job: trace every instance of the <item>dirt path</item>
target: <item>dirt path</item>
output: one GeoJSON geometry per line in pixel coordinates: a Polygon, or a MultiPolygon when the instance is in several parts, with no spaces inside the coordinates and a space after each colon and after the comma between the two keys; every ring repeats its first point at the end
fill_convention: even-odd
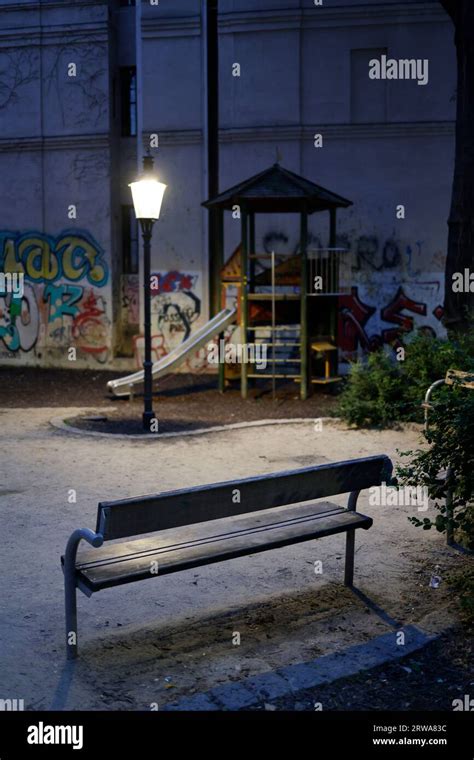
{"type": "Polygon", "coordinates": [[[452,600],[445,582],[437,589],[429,588],[429,577],[437,563],[443,576],[464,560],[446,548],[441,535],[417,531],[407,520],[414,507],[370,506],[366,493],[361,496],[359,510],[375,518],[372,530],[357,532],[356,585],[365,596],[353,594],[342,586],[344,538],[335,536],[188,572],[150,582],[105,591],[88,599],[79,594],[79,643],[82,654],[73,672],[64,668],[63,615],[63,588],[59,560],[70,532],[77,527],[94,527],[97,500],[176,488],[383,452],[396,459],[396,449],[416,446],[420,432],[412,426],[399,431],[347,431],[341,424],[328,423],[319,431],[312,422],[211,433],[201,437],[146,441],[107,440],[67,434],[50,427],[49,419],[55,415],[73,416],[77,409],[42,409],[2,410],[3,455],[0,487],[2,594],[0,625],[2,697],[24,698],[27,708],[146,709],[155,702],[161,705],[212,686],[328,653],[416,621],[452,600]],[[321,560],[323,573],[315,575],[314,561],[321,560]],[[233,633],[240,632],[240,647],[233,644],[233,633]],[[76,503],[70,503],[71,488],[75,491],[76,503]]]}
{"type": "Polygon", "coordinates": [[[453,711],[454,704],[465,703],[465,695],[472,694],[472,675],[474,671],[474,645],[471,632],[467,626],[459,626],[410,656],[398,661],[371,669],[351,678],[340,679],[328,685],[306,690],[271,701],[263,701],[251,709],[262,710],[315,711],[315,704],[318,710],[331,711],[335,710],[366,711],[382,710],[387,711],[453,711]]]}

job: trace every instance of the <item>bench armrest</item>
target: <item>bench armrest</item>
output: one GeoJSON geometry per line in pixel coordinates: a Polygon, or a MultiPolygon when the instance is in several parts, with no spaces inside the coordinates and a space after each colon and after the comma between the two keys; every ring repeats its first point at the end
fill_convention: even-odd
{"type": "Polygon", "coordinates": [[[80,540],[86,540],[90,544],[95,547],[100,547],[103,543],[103,537],[100,533],[96,533],[89,529],[76,529],[71,535],[68,541],[66,549],[66,555],[68,551],[68,548],[72,548],[73,546],[78,547],[80,540]]]}
{"type": "Polygon", "coordinates": [[[350,493],[347,506],[347,510],[350,511],[354,511],[356,510],[357,502],[360,492],[360,490],[356,491],[354,491],[350,493]]]}
{"type": "Polygon", "coordinates": [[[75,573],[75,565],[77,552],[80,541],[84,540],[96,548],[100,547],[103,543],[103,537],[100,533],[96,533],[89,529],[76,529],[71,535],[67,543],[64,558],[64,566],[65,574],[75,573]]]}
{"type": "Polygon", "coordinates": [[[445,378],[433,382],[426,392],[425,396],[424,401],[421,405],[424,410],[424,429],[426,433],[428,430],[428,411],[432,408],[431,399],[432,394],[435,389],[445,384],[445,378]]]}
{"type": "Polygon", "coordinates": [[[81,539],[86,540],[90,544],[95,547],[100,547],[103,543],[103,536],[89,529],[78,529],[71,534],[70,540],[74,537],[78,544],[81,539]]]}

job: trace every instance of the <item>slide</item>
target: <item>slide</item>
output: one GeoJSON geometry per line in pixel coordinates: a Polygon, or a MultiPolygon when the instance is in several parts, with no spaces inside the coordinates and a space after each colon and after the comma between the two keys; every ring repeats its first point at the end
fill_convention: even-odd
{"type": "MultiPolygon", "coordinates": [[[[198,350],[215,336],[224,331],[225,327],[236,321],[237,313],[235,309],[224,309],[194,333],[185,341],[161,359],[153,364],[152,372],[154,380],[171,372],[176,368],[189,356],[198,350]]],[[[129,395],[132,388],[143,383],[144,370],[140,370],[134,373],[119,379],[109,381],[106,385],[112,394],[117,397],[129,395]]]]}

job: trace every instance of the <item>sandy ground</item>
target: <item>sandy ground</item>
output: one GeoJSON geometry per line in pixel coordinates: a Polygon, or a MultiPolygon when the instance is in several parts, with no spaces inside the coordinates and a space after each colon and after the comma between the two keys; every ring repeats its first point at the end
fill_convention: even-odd
{"type": "Polygon", "coordinates": [[[412,426],[396,431],[349,431],[338,422],[325,423],[319,432],[312,422],[235,430],[195,437],[146,441],[114,440],[77,436],[54,429],[48,422],[54,416],[73,417],[79,410],[55,408],[1,410],[0,419],[3,440],[0,481],[1,565],[2,571],[0,619],[0,698],[24,698],[26,709],[148,709],[244,676],[307,660],[417,621],[433,611],[439,614],[451,599],[445,582],[437,589],[429,588],[429,576],[438,563],[442,574],[464,562],[461,556],[446,548],[440,534],[416,530],[407,520],[414,507],[370,507],[367,493],[361,494],[358,510],[375,518],[372,530],[356,532],[356,582],[359,594],[342,587],[344,537],[335,536],[154,580],[104,591],[89,598],[78,594],[80,658],[72,668],[66,667],[64,651],[63,580],[59,560],[71,531],[78,527],[94,527],[98,501],[381,453],[397,458],[396,450],[417,446],[420,431],[412,426]],[[77,491],[77,503],[68,503],[69,488],[77,491]],[[314,561],[322,560],[323,574],[315,575],[314,561]],[[233,633],[240,632],[240,647],[233,644],[233,633]]]}

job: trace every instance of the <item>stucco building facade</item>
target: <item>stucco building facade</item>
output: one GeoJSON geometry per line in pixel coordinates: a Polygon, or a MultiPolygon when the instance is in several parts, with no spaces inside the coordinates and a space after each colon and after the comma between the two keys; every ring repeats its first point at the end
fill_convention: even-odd
{"type": "MultiPolygon", "coordinates": [[[[152,267],[160,283],[153,296],[153,351],[157,358],[175,347],[208,318],[212,309],[212,268],[210,264],[208,211],[201,206],[209,192],[209,77],[206,45],[209,4],[201,0],[161,0],[157,2],[0,0],[0,265],[3,271],[24,272],[24,292],[20,308],[8,294],[0,295],[0,363],[130,368],[141,360],[140,249],[128,185],[137,173],[144,150],[151,145],[159,177],[168,187],[153,238],[152,267]]],[[[397,330],[421,327],[441,335],[444,268],[453,162],[456,85],[455,53],[451,23],[438,2],[381,2],[290,0],[218,0],[219,119],[219,185],[220,191],[272,165],[278,156],[283,166],[353,201],[338,217],[338,246],[347,249],[345,293],[340,302],[340,350],[343,358],[392,341],[397,330]],[[428,61],[428,80],[369,78],[370,61],[386,59],[428,61]]],[[[298,232],[291,219],[270,214],[259,219],[256,232],[257,250],[289,252],[297,248],[298,232]]],[[[310,218],[310,246],[317,248],[329,243],[326,219],[310,218]]],[[[239,242],[240,224],[229,214],[225,231],[227,258],[239,242]]],[[[187,363],[187,370],[202,367],[203,355],[187,363]]]]}

